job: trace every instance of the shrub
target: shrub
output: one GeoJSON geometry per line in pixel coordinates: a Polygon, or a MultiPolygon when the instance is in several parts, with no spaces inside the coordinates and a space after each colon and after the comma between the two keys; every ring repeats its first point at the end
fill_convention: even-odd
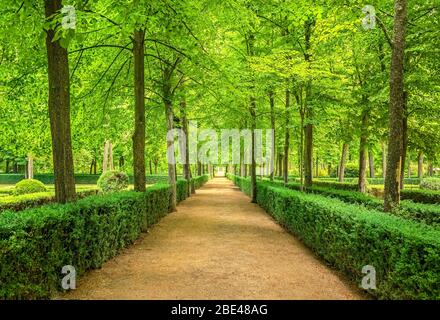
{"type": "MultiPolygon", "coordinates": [[[[383,201],[360,192],[333,189],[318,187],[312,187],[305,190],[310,193],[320,194],[329,197],[338,199],[348,203],[360,205],[374,210],[383,211],[383,201]]],[[[436,205],[420,204],[414,203],[410,201],[402,201],[400,210],[391,213],[394,215],[402,217],[430,225],[436,225],[440,226],[440,207],[436,205]]],[[[286,187],[293,190],[300,190],[300,184],[288,183],[286,187]]]]}
{"type": "Polygon", "coordinates": [[[26,179],[17,183],[13,192],[16,195],[30,194],[34,193],[43,192],[47,191],[47,190],[44,184],[40,181],[33,179],[26,179]]]}
{"type": "MultiPolygon", "coordinates": [[[[19,211],[40,206],[47,204],[54,203],[56,200],[53,192],[39,192],[41,193],[36,193],[24,195],[4,197],[0,198],[0,213],[7,210],[14,211],[19,211]]],[[[98,192],[98,190],[85,190],[77,192],[77,199],[82,199],[91,195],[96,195],[98,192]]]]}
{"type": "Polygon", "coordinates": [[[127,188],[128,186],[128,181],[129,183],[128,177],[125,173],[121,172],[113,171],[108,171],[104,173],[103,173],[99,179],[97,183],[98,187],[105,193],[110,192],[114,192],[123,190],[127,188]]]}
{"type": "MultiPolygon", "coordinates": [[[[60,288],[61,270],[64,265],[74,265],[78,276],[87,270],[98,268],[107,260],[134,241],[142,231],[146,230],[169,212],[170,188],[168,184],[157,184],[150,187],[143,193],[127,191],[91,196],[73,203],[48,205],[26,210],[19,213],[8,211],[1,213],[0,219],[0,299],[47,299],[60,288]]],[[[180,181],[179,184],[182,189],[187,182],[180,181]]]]}
{"type": "Polygon", "coordinates": [[[440,203],[440,192],[436,191],[428,190],[405,190],[405,189],[401,191],[401,199],[404,200],[411,200],[415,202],[431,204],[436,204],[440,203]]]}
{"type": "Polygon", "coordinates": [[[376,267],[377,289],[369,292],[381,299],[440,299],[440,230],[380,212],[344,203],[338,200],[312,194],[306,194],[284,188],[275,187],[266,182],[260,182],[258,185],[257,202],[282,225],[297,236],[308,246],[329,263],[345,273],[356,283],[360,283],[364,275],[361,271],[363,266],[370,265],[376,267]]]}
{"type": "Polygon", "coordinates": [[[429,190],[440,190],[440,179],[434,178],[425,178],[427,179],[423,179],[420,184],[420,189],[429,190]]]}

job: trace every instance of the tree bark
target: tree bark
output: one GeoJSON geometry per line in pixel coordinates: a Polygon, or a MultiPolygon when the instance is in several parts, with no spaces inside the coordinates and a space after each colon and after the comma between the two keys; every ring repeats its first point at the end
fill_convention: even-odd
{"type": "Polygon", "coordinates": [[[391,63],[390,86],[389,128],[387,172],[385,180],[384,205],[384,211],[388,212],[400,206],[400,176],[402,160],[403,120],[404,114],[403,110],[404,102],[404,61],[405,39],[407,16],[407,0],[395,0],[394,8],[395,8],[393,35],[393,43],[391,63]]]}
{"type": "Polygon", "coordinates": [[[286,185],[288,183],[289,165],[289,153],[290,145],[289,147],[290,139],[290,93],[289,89],[286,89],[285,94],[285,139],[284,143],[283,174],[283,180],[286,185]]]}
{"type": "Polygon", "coordinates": [[[345,170],[347,157],[349,146],[349,144],[348,143],[344,143],[342,149],[342,151],[340,163],[338,176],[339,178],[339,182],[344,182],[345,174],[345,170]]]}
{"type": "Polygon", "coordinates": [[[406,111],[407,111],[407,93],[408,92],[404,91],[403,115],[402,126],[402,158],[401,163],[400,184],[400,190],[403,190],[404,186],[405,168],[406,160],[407,156],[408,140],[408,123],[406,111]]]}
{"type": "Polygon", "coordinates": [[[182,125],[182,130],[184,134],[185,142],[185,147],[183,151],[180,152],[184,152],[184,158],[183,169],[184,177],[187,181],[188,189],[188,195],[189,197],[192,192],[191,181],[191,173],[189,159],[189,146],[188,123],[186,111],[186,102],[183,98],[180,104],[181,117],[182,125]]]}
{"type": "Polygon", "coordinates": [[[134,76],[135,104],[135,128],[133,136],[133,160],[134,182],[134,190],[140,192],[144,192],[146,188],[145,147],[145,71],[144,58],[145,36],[145,30],[135,30],[133,37],[134,76]]]}
{"type": "Polygon", "coordinates": [[[257,181],[256,170],[255,147],[255,141],[256,119],[256,102],[254,96],[253,98],[252,96],[250,105],[251,127],[252,143],[251,154],[252,152],[251,159],[251,165],[250,169],[251,181],[251,202],[253,203],[257,203],[257,181]]]}
{"type": "Polygon", "coordinates": [[[109,141],[107,140],[105,141],[103,157],[102,172],[104,173],[108,171],[108,167],[109,151],[109,141]]]}
{"type": "Polygon", "coordinates": [[[27,168],[27,178],[29,179],[33,179],[34,177],[33,159],[33,157],[32,155],[28,155],[27,168]]]}
{"type": "Polygon", "coordinates": [[[375,178],[375,170],[374,159],[374,155],[372,151],[370,149],[368,153],[369,159],[369,174],[370,178],[375,178]]]}
{"type": "Polygon", "coordinates": [[[429,161],[428,166],[428,173],[430,177],[433,177],[434,173],[433,162],[431,161],[429,161]]]}
{"type": "Polygon", "coordinates": [[[421,179],[422,179],[424,174],[423,169],[424,156],[423,152],[420,151],[418,155],[418,178],[421,179]]]}
{"type": "Polygon", "coordinates": [[[273,181],[275,172],[275,146],[276,142],[275,119],[275,113],[274,106],[275,108],[274,96],[274,92],[270,90],[269,95],[270,105],[270,109],[271,127],[273,131],[273,144],[271,150],[270,166],[269,167],[270,181],[273,181]]]}
{"type": "MultiPolygon", "coordinates": [[[[64,203],[75,199],[76,195],[75,189],[74,172],[71,139],[70,116],[70,85],[68,55],[67,50],[61,46],[59,40],[54,41],[55,32],[54,28],[47,31],[46,44],[48,63],[49,96],[48,103],[51,132],[54,170],[54,177],[56,200],[57,202],[64,203]]],[[[45,0],[45,15],[47,20],[52,20],[54,15],[62,8],[62,0],[45,0]]]]}
{"type": "Polygon", "coordinates": [[[359,167],[358,186],[358,190],[363,193],[367,192],[366,191],[366,168],[367,162],[366,158],[367,154],[367,136],[368,116],[368,112],[364,111],[362,115],[361,134],[360,140],[359,159],[359,167]]]}
{"type": "Polygon", "coordinates": [[[382,143],[382,176],[384,180],[386,176],[386,160],[387,148],[385,143],[382,143]]]}
{"type": "MultiPolygon", "coordinates": [[[[305,141],[304,156],[304,174],[305,182],[304,180],[305,187],[311,187],[313,183],[313,131],[314,129],[312,121],[313,121],[313,108],[310,103],[311,99],[312,91],[312,82],[313,81],[309,80],[306,87],[305,115],[307,122],[305,128],[304,137],[305,141]]],[[[311,44],[310,40],[312,35],[312,29],[315,24],[315,18],[309,18],[305,23],[305,61],[310,64],[311,60],[311,44]]]]}

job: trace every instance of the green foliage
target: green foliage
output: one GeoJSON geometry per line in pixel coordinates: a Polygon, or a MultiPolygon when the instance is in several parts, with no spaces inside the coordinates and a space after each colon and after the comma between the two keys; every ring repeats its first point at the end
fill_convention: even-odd
{"type": "Polygon", "coordinates": [[[13,192],[15,195],[19,195],[37,193],[43,192],[47,191],[46,187],[41,181],[33,179],[26,179],[21,181],[16,184],[13,192]]]}
{"type": "Polygon", "coordinates": [[[123,190],[127,188],[129,180],[127,175],[126,174],[122,172],[112,171],[108,171],[104,173],[103,173],[98,180],[97,185],[102,191],[106,193],[111,192],[115,192],[123,190]]]}
{"type": "Polygon", "coordinates": [[[440,179],[436,178],[426,178],[422,180],[420,184],[420,189],[429,190],[433,190],[440,191],[440,179]]]}
{"type": "MultiPolygon", "coordinates": [[[[350,277],[356,284],[360,284],[363,276],[362,267],[370,264],[376,268],[377,289],[368,292],[382,299],[440,299],[440,230],[380,212],[348,204],[335,199],[330,199],[322,196],[302,193],[274,186],[262,181],[258,186],[257,202],[282,225],[297,236],[318,255],[350,277]]],[[[234,177],[235,181],[245,184],[245,179],[234,177]]]]}
{"type": "Polygon", "coordinates": [[[401,193],[401,199],[404,200],[411,200],[415,202],[425,203],[430,204],[439,204],[440,202],[440,191],[426,190],[402,190],[401,193]]]}
{"type": "Polygon", "coordinates": [[[359,188],[358,187],[356,183],[345,183],[326,181],[314,181],[313,184],[314,186],[330,188],[344,190],[350,190],[355,191],[359,188]]]}
{"type": "MultiPolygon", "coordinates": [[[[46,204],[55,203],[56,200],[53,191],[49,192],[41,192],[35,193],[16,196],[12,196],[0,197],[0,213],[7,210],[14,211],[19,211],[44,205],[46,204]]],[[[98,193],[98,190],[85,190],[77,192],[77,199],[81,199],[98,193]]]]}

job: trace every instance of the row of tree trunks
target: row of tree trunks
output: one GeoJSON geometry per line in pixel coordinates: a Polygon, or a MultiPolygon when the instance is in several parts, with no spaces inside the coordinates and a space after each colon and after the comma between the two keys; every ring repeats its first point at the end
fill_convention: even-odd
{"type": "MultiPolygon", "coordinates": [[[[75,186],[70,123],[70,81],[68,57],[68,53],[66,49],[61,46],[59,40],[54,41],[55,33],[55,29],[49,29],[46,35],[46,44],[48,63],[48,71],[49,93],[48,104],[52,142],[52,147],[56,201],[60,203],[64,203],[75,199],[76,195],[75,186]]],[[[62,7],[62,0],[45,0],[45,15],[47,20],[52,20],[62,7]]]]}

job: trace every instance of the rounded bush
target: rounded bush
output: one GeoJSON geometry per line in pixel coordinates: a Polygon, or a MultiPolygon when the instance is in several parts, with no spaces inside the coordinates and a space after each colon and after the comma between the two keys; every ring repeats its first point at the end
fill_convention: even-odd
{"type": "Polygon", "coordinates": [[[30,194],[32,193],[43,192],[48,191],[46,187],[41,181],[33,179],[24,179],[26,180],[22,180],[16,184],[13,193],[16,195],[30,194]]]}
{"type": "Polygon", "coordinates": [[[128,186],[129,180],[127,174],[126,174],[122,172],[112,171],[108,171],[104,173],[103,173],[98,180],[97,185],[102,191],[106,193],[109,192],[114,192],[123,190],[127,188],[128,186]]]}
{"type": "Polygon", "coordinates": [[[436,178],[425,178],[427,179],[423,179],[420,184],[420,189],[431,190],[440,190],[440,179],[436,178]]]}

